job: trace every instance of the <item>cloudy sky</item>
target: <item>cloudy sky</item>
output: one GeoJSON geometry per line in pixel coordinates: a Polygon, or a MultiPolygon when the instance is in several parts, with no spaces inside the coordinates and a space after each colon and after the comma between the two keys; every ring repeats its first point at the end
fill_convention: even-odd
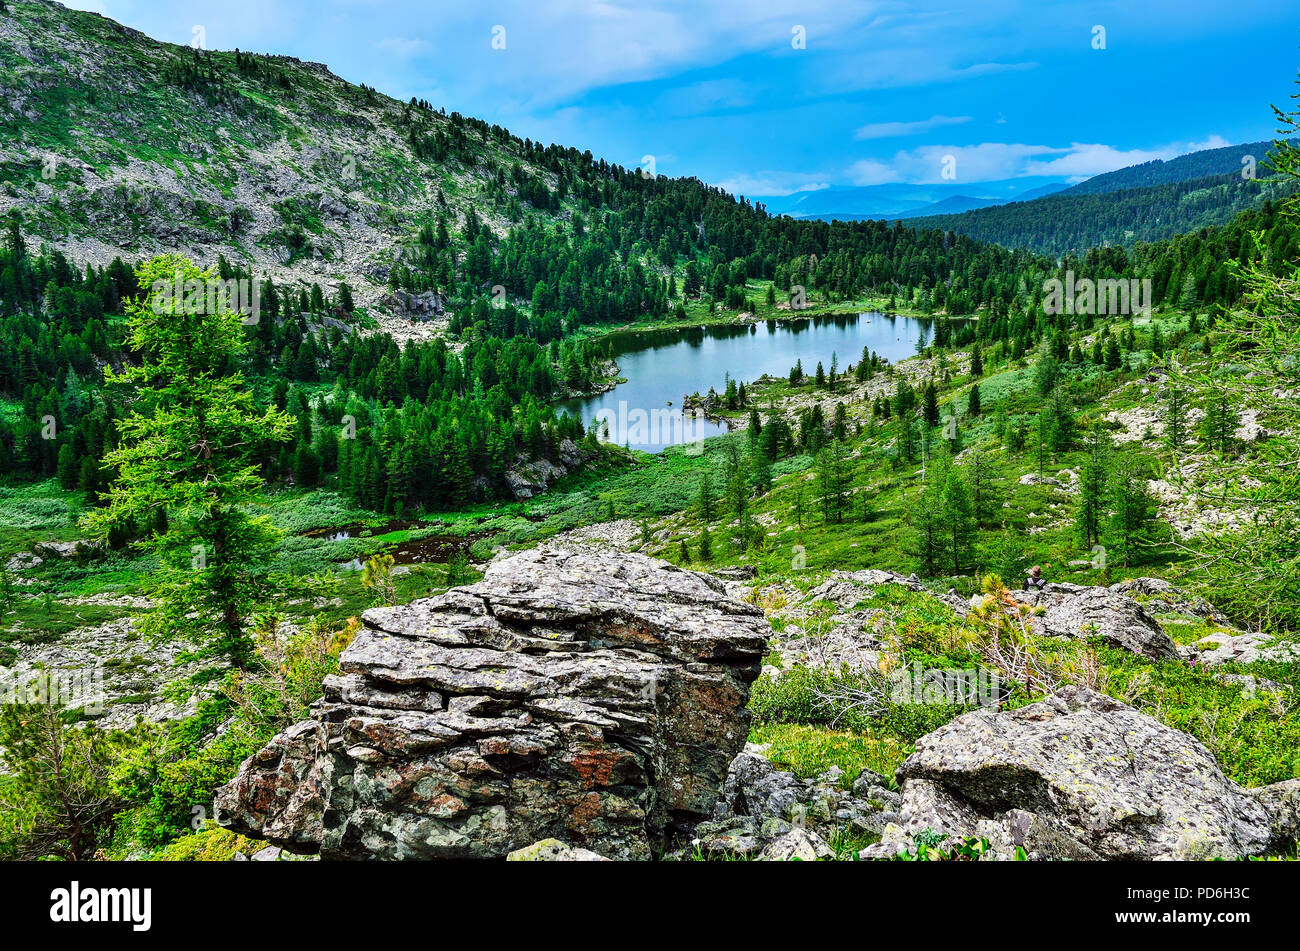
{"type": "Polygon", "coordinates": [[[208,48],[280,53],[326,63],[339,75],[402,99],[413,97],[507,126],[521,136],[573,145],[630,167],[653,155],[659,174],[692,175],[754,197],[830,186],[938,182],[948,155],[959,183],[1046,175],[1075,180],[1137,162],[1272,136],[1270,104],[1288,105],[1300,62],[1300,10],[1293,0],[1091,2],[980,0],[889,2],[725,0],[614,2],[563,0],[416,2],[410,0],[71,0],[69,5],[99,12],[161,40],[189,44],[200,27],[208,48]]]}

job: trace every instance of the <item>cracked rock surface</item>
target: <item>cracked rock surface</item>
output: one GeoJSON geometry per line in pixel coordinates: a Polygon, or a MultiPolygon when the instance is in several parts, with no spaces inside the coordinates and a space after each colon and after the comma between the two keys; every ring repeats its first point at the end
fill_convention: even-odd
{"type": "Polygon", "coordinates": [[[1246,791],[1225,777],[1209,751],[1199,741],[1113,699],[1081,687],[1067,687],[1044,700],[1009,712],[977,711],[959,717],[923,738],[897,773],[903,795],[898,823],[888,826],[880,843],[865,850],[864,857],[883,857],[912,846],[913,836],[928,829],[958,841],[967,836],[989,838],[993,857],[1010,858],[1019,846],[1033,859],[1193,859],[1230,858],[1262,854],[1294,828],[1294,791],[1285,784],[1246,791]]]}
{"type": "Polygon", "coordinates": [[[732,760],[742,750],[748,730],[748,685],[756,678],[770,628],[758,608],[728,599],[719,580],[636,554],[542,548],[497,560],[480,583],[403,606],[370,610],[308,721],[297,724],[243,764],[236,778],[217,793],[217,821],[236,830],[297,852],[319,852],[323,858],[499,857],[550,837],[610,858],[649,859],[713,812],[732,760]]]}

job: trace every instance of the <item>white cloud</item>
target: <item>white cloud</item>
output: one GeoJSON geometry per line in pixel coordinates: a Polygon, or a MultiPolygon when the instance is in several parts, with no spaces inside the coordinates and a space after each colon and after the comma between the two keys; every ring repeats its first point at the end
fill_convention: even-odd
{"type": "Polygon", "coordinates": [[[507,31],[507,45],[494,65],[503,81],[528,76],[529,99],[534,107],[548,105],[597,87],[658,79],[720,63],[751,53],[770,52],[775,55],[804,55],[791,47],[792,26],[804,26],[810,48],[831,49],[835,38],[871,18],[873,4],[849,8],[833,0],[805,0],[793,14],[785,4],[767,0],[721,0],[708,4],[674,0],[655,7],[645,4],[623,6],[613,0],[530,0],[497,14],[507,31]],[[536,41],[542,38],[563,37],[562,43],[536,41]]]}
{"type": "Polygon", "coordinates": [[[658,111],[663,114],[679,116],[691,116],[709,113],[716,111],[742,109],[754,105],[754,94],[745,82],[735,79],[721,79],[705,81],[669,90],[658,98],[658,111]]]}
{"type": "Polygon", "coordinates": [[[926,120],[906,122],[899,121],[876,123],[865,125],[856,130],[854,138],[860,140],[901,137],[916,135],[944,126],[958,125],[971,121],[970,116],[957,116],[935,115],[926,120]]]}
{"type": "Polygon", "coordinates": [[[1202,143],[1174,143],[1152,150],[1119,150],[1107,145],[1074,143],[1068,152],[1052,160],[1029,162],[1026,166],[1028,175],[1060,175],[1078,181],[1106,172],[1154,160],[1165,161],[1190,152],[1226,147],[1232,143],[1218,135],[1211,135],[1202,143]]]}
{"type": "Polygon", "coordinates": [[[420,38],[386,37],[378,42],[378,47],[397,57],[404,59],[411,57],[430,48],[430,44],[420,38]]]}
{"type": "Polygon", "coordinates": [[[776,172],[760,172],[755,174],[742,173],[715,184],[734,195],[757,196],[786,196],[794,193],[824,190],[829,187],[829,183],[819,182],[804,174],[776,172]]]}
{"type": "Polygon", "coordinates": [[[903,180],[898,170],[889,164],[865,158],[854,163],[848,170],[848,177],[857,186],[871,185],[898,182],[903,180]]]}
{"type": "Polygon", "coordinates": [[[1232,143],[1213,134],[1203,142],[1177,142],[1150,149],[1119,149],[1106,144],[1072,143],[1068,147],[1038,144],[986,142],[974,145],[934,145],[899,151],[889,160],[864,159],[854,163],[848,169],[848,177],[857,185],[903,182],[918,184],[971,183],[1035,176],[1052,176],[1078,181],[1103,173],[1153,160],[1168,160],[1187,153],[1226,146],[1232,143]],[[954,177],[944,176],[944,168],[952,168],[954,177]]]}

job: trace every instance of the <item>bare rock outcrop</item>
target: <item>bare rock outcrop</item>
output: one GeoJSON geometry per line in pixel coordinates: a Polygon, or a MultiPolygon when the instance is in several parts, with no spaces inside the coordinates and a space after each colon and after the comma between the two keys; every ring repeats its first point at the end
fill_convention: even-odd
{"type": "Polygon", "coordinates": [[[1115,593],[1144,598],[1144,608],[1152,613],[1179,613],[1201,618],[1212,618],[1220,613],[1205,599],[1185,592],[1166,580],[1152,577],[1138,577],[1110,585],[1109,590],[1115,593]]]}
{"type": "Polygon", "coordinates": [[[310,720],[296,725],[243,764],[235,780],[217,792],[217,820],[230,828],[292,850],[334,858],[502,857],[548,837],[611,858],[649,859],[713,812],[732,760],[746,742],[748,686],[756,678],[770,628],[757,608],[726,598],[719,580],[636,554],[542,548],[494,561],[482,582],[408,605],[365,611],[363,630],[345,652],[310,720]]]}
{"type": "Polygon", "coordinates": [[[1251,856],[1266,852],[1295,829],[1295,790],[1284,785],[1246,791],[1224,776],[1212,755],[1199,741],[1115,700],[1082,687],[1067,687],[1042,701],[1010,712],[976,711],[961,716],[918,741],[914,752],[897,772],[903,797],[898,822],[887,827],[880,843],[865,850],[864,857],[885,857],[912,846],[914,836],[929,830],[958,841],[968,836],[989,838],[992,857],[1011,857],[1019,846],[1033,859],[1201,859],[1251,856]]]}
{"type": "Polygon", "coordinates": [[[543,493],[554,483],[590,460],[591,453],[569,439],[563,439],[559,445],[555,461],[542,457],[529,460],[521,457],[513,467],[505,472],[503,476],[506,485],[516,500],[526,500],[543,493]]]}
{"type": "Polygon", "coordinates": [[[1286,663],[1300,662],[1300,645],[1294,640],[1281,640],[1263,631],[1245,632],[1230,629],[1212,632],[1194,644],[1187,646],[1184,650],[1185,655],[1195,664],[1212,667],[1227,663],[1251,663],[1259,661],[1274,661],[1286,663]]]}
{"type": "Polygon", "coordinates": [[[815,860],[832,856],[828,842],[837,831],[851,834],[880,833],[889,822],[897,820],[898,794],[886,789],[888,779],[865,769],[849,789],[844,788],[844,776],[836,766],[814,778],[802,779],[773,765],[764,755],[764,747],[748,744],[731,764],[714,818],[695,827],[690,850],[708,857],[733,856],[755,857],[766,860],[815,860]]]}
{"type": "Polygon", "coordinates": [[[1176,644],[1157,622],[1134,598],[1123,592],[1103,587],[1085,587],[1073,584],[1049,584],[1041,590],[1011,592],[1016,600],[1042,610],[1033,619],[1038,633],[1058,637],[1078,637],[1099,636],[1111,643],[1153,660],[1177,659],[1181,656],[1176,644]]]}

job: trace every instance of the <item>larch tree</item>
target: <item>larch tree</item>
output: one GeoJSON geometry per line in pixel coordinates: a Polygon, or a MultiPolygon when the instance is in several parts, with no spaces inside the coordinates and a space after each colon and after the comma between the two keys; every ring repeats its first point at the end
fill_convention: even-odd
{"type": "MultiPolygon", "coordinates": [[[[1245,520],[1232,530],[1208,535],[1195,553],[1195,572],[1215,604],[1239,618],[1267,629],[1296,629],[1300,622],[1300,436],[1296,433],[1294,395],[1300,385],[1300,261],[1293,254],[1241,268],[1239,276],[1244,288],[1244,304],[1216,319],[1214,359],[1201,371],[1184,371],[1178,385],[1196,385],[1212,390],[1221,386],[1222,367],[1249,358],[1252,372],[1233,376],[1234,408],[1252,411],[1261,424],[1275,433],[1252,444],[1239,461],[1212,457],[1200,473],[1207,490],[1191,484],[1187,490],[1212,500],[1212,504],[1246,514],[1245,520]]],[[[1281,134],[1268,158],[1278,178],[1294,183],[1300,180],[1300,150],[1293,143],[1300,130],[1300,108],[1287,112],[1274,108],[1281,134]]],[[[1300,221],[1300,202],[1293,196],[1283,200],[1279,213],[1293,223],[1300,221]]],[[[1256,234],[1252,242],[1261,248],[1268,236],[1256,234]]]]}
{"type": "Polygon", "coordinates": [[[105,466],[118,472],[104,505],[85,516],[86,528],[100,538],[123,524],[146,525],[158,510],[166,513],[166,529],[143,539],[159,558],[160,569],[153,582],[157,608],[142,618],[143,631],[154,638],[187,640],[193,648],[183,657],[217,659],[242,669],[255,658],[249,616],[274,593],[266,572],[280,535],[267,518],[248,511],[263,490],[258,461],[266,447],[290,440],[293,419],[273,406],[259,412],[239,368],[245,345],[243,317],[218,300],[216,306],[188,291],[179,299],[171,292],[178,280],[183,287],[205,289],[214,276],[180,256],[167,254],[142,264],[135,273],[147,296],[127,305],[127,341],[141,362],[104,371],[108,388],[126,390],[132,411],[120,421],[121,443],[104,457],[105,466]]]}

